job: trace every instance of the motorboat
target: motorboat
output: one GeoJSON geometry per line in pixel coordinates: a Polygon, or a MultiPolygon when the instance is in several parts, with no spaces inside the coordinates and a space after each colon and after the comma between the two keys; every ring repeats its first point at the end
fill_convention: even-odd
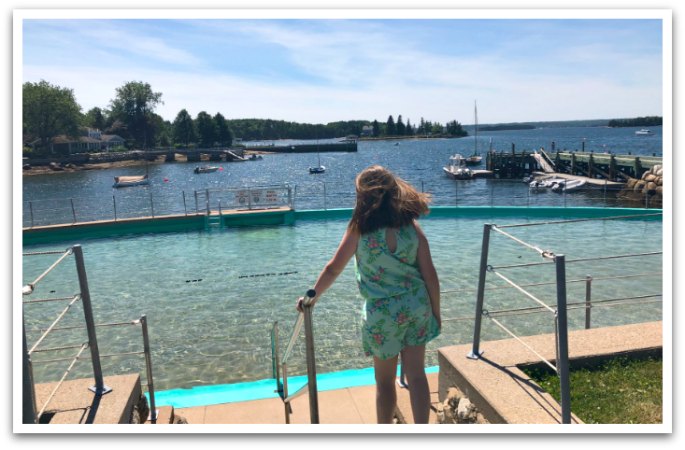
{"type": "Polygon", "coordinates": [[[469,179],[473,178],[473,172],[466,165],[465,160],[461,154],[455,154],[450,157],[449,164],[443,168],[446,175],[453,179],[469,179]]]}
{"type": "Polygon", "coordinates": [[[198,166],[194,169],[194,173],[198,174],[203,173],[209,173],[217,171],[220,168],[217,166],[198,166]]]}
{"type": "Polygon", "coordinates": [[[247,159],[251,161],[261,160],[264,158],[260,155],[256,154],[251,154],[247,159]]]}
{"type": "Polygon", "coordinates": [[[577,180],[567,180],[564,185],[563,188],[563,192],[570,192],[578,190],[583,189],[587,183],[585,180],[581,180],[579,179],[577,180]]]}
{"type": "Polygon", "coordinates": [[[148,185],[149,181],[148,174],[140,176],[118,176],[114,177],[115,181],[113,187],[117,188],[122,187],[134,186],[143,185],[148,185]]]}
{"type": "Polygon", "coordinates": [[[635,135],[646,136],[653,135],[653,133],[651,130],[644,128],[636,131],[635,130],[635,135]]]}

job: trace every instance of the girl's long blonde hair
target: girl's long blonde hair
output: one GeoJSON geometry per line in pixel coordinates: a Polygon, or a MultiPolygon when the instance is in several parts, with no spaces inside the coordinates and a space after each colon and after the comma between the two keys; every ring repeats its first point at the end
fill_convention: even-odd
{"type": "Polygon", "coordinates": [[[412,186],[383,167],[378,165],[374,165],[362,171],[355,179],[356,189],[356,202],[349,228],[362,234],[368,233],[386,227],[398,228],[409,224],[415,219],[429,211],[428,205],[430,201],[430,194],[420,193],[412,186]]]}

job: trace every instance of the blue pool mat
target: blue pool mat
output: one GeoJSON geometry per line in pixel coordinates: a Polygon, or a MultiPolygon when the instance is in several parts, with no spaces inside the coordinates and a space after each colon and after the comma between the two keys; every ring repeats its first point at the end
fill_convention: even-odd
{"type": "MultiPolygon", "coordinates": [[[[276,390],[276,383],[274,379],[266,379],[249,382],[217,385],[199,386],[186,389],[174,389],[155,392],[155,400],[156,406],[172,406],[176,408],[185,408],[272,398],[278,397],[276,390]]],[[[324,391],[375,384],[374,371],[371,366],[370,368],[358,369],[327,373],[317,375],[317,386],[319,392],[324,391]]],[[[294,393],[307,383],[307,375],[288,377],[288,387],[290,393],[294,393]]],[[[426,367],[426,373],[438,373],[438,366],[426,367]]]]}

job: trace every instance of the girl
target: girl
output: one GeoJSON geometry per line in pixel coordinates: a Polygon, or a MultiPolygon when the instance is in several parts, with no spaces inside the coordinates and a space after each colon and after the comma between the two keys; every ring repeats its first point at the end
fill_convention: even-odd
{"type": "MultiPolygon", "coordinates": [[[[365,354],[373,356],[376,384],[376,406],[378,423],[392,423],[396,405],[395,382],[398,358],[401,353],[409,388],[411,405],[415,423],[428,423],[430,407],[430,394],[424,368],[426,343],[439,335],[441,326],[439,281],[432,260],[427,239],[416,220],[419,216],[428,212],[429,195],[418,192],[410,185],[381,166],[375,165],[364,170],[356,178],[356,203],[351,220],[335,254],[321,272],[313,289],[317,292],[312,304],[330,287],[354,254],[356,275],[359,291],[365,301],[362,330],[362,343],[365,354]]],[[[297,301],[297,309],[301,311],[303,298],[297,301]]]]}

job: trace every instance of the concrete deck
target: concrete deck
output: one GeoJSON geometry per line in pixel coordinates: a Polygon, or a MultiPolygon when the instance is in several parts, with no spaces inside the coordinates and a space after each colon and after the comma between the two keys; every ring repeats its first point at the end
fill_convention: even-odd
{"type": "MultiPolygon", "coordinates": [[[[539,388],[519,367],[524,365],[539,364],[541,359],[515,339],[481,342],[480,350],[484,353],[476,360],[465,357],[473,350],[470,344],[439,349],[440,378],[439,383],[439,398],[444,400],[449,387],[458,386],[480,410],[490,423],[527,424],[561,424],[561,408],[554,398],[539,388]]],[[[579,362],[590,363],[616,354],[649,354],[659,352],[663,346],[662,331],[662,321],[574,331],[569,332],[569,357],[572,367],[579,362]]],[[[555,341],[554,334],[523,337],[524,342],[549,361],[555,361],[555,341]]],[[[572,415],[572,423],[583,423],[578,418],[572,415]]]]}
{"type": "MultiPolygon", "coordinates": [[[[175,414],[183,417],[191,424],[285,424],[285,411],[283,401],[279,398],[230,403],[189,408],[177,408],[175,414]]],[[[324,424],[376,424],[375,393],[375,385],[370,385],[319,392],[319,423],[324,424]]],[[[290,424],[310,424],[309,403],[308,395],[304,394],[293,401],[290,424]]],[[[408,390],[398,386],[398,414],[404,423],[413,423],[408,390]]],[[[438,402],[438,373],[427,374],[431,396],[432,403],[438,402]]],[[[429,420],[431,424],[435,422],[435,411],[433,407],[429,420]]]]}

